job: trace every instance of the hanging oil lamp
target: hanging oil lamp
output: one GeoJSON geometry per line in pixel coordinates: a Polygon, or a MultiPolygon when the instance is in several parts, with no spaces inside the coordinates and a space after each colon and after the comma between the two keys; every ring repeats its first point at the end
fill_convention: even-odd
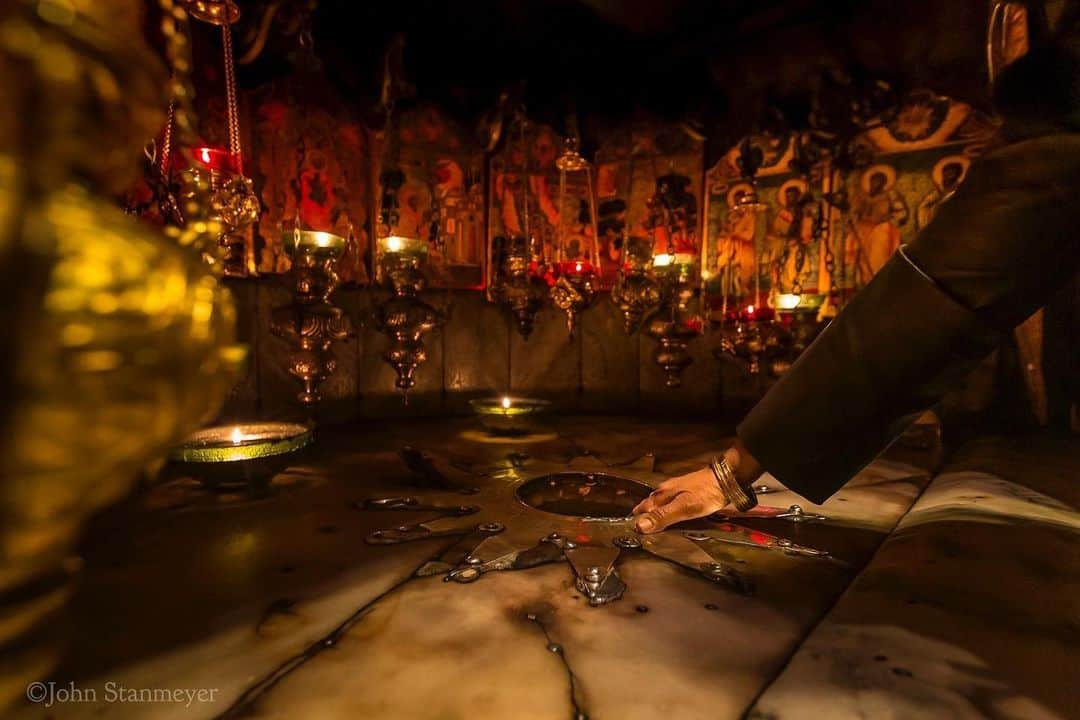
{"type": "MultiPolygon", "coordinates": [[[[176,100],[171,102],[160,155],[160,171],[167,187],[174,188],[172,173],[176,175],[175,191],[170,191],[163,202],[166,217],[172,217],[184,226],[202,228],[207,222],[214,223],[219,248],[216,254],[224,275],[243,276],[247,274],[246,247],[246,230],[258,217],[260,207],[251,180],[243,174],[243,160],[239,129],[239,116],[231,26],[240,18],[240,9],[233,0],[186,0],[180,4],[195,18],[221,28],[227,115],[228,148],[200,147],[183,147],[184,167],[170,167],[172,138],[176,100]]],[[[204,248],[204,257],[212,261],[214,253],[204,248]]]]}
{"type": "Polygon", "coordinates": [[[422,269],[427,257],[427,243],[422,240],[392,235],[379,239],[376,250],[378,257],[377,277],[380,283],[391,291],[391,297],[378,305],[375,321],[379,329],[390,338],[391,344],[382,357],[394,368],[396,375],[395,385],[404,394],[415,385],[415,369],[428,359],[422,337],[441,323],[440,313],[431,306],[419,299],[419,294],[427,285],[422,269]]]}
{"type": "Polygon", "coordinates": [[[441,323],[439,312],[419,298],[426,285],[423,269],[427,259],[428,245],[423,239],[401,235],[398,192],[404,184],[405,176],[398,163],[398,144],[397,129],[391,112],[387,119],[388,141],[383,170],[380,174],[380,196],[374,274],[378,284],[390,291],[390,297],[379,304],[376,310],[376,327],[390,339],[390,346],[383,354],[384,359],[394,368],[396,375],[395,385],[407,399],[406,392],[415,385],[415,370],[428,358],[422,337],[441,323]]]}
{"type": "Polygon", "coordinates": [[[566,314],[568,333],[572,339],[580,313],[594,302],[598,285],[596,266],[599,257],[598,236],[591,164],[580,155],[577,137],[565,138],[563,152],[555,162],[559,171],[558,224],[556,231],[556,261],[552,267],[552,286],[550,292],[553,304],[566,314]],[[571,181],[579,191],[583,180],[585,188],[584,199],[577,193],[570,197],[571,181]]]}
{"type": "Polygon", "coordinates": [[[515,118],[519,132],[521,164],[514,173],[507,173],[507,182],[511,184],[510,202],[515,202],[513,190],[521,188],[521,234],[514,234],[493,238],[489,248],[488,277],[488,300],[507,306],[510,311],[520,336],[528,338],[532,331],[536,315],[550,292],[549,283],[545,280],[551,278],[545,251],[545,243],[534,235],[532,228],[539,224],[532,221],[530,203],[528,149],[527,140],[528,122],[522,111],[515,118]]]}
{"type": "Polygon", "coordinates": [[[332,303],[331,296],[340,283],[336,266],[346,247],[346,239],[330,232],[302,230],[298,213],[293,231],[283,233],[282,244],[291,261],[290,268],[283,278],[292,292],[292,303],[274,308],[271,313],[271,333],[289,343],[291,350],[287,358],[286,370],[303,386],[296,398],[305,407],[312,411],[321,399],[318,388],[337,368],[331,345],[348,337],[353,327],[343,310],[332,303]]]}
{"type": "MultiPolygon", "coordinates": [[[[766,302],[761,290],[762,256],[757,233],[754,233],[753,261],[754,273],[753,297],[737,292],[735,280],[735,248],[731,247],[723,266],[720,326],[720,345],[713,350],[716,357],[723,360],[737,362],[750,376],[760,376],[763,366],[771,368],[787,346],[788,338],[783,328],[775,323],[777,313],[766,302]]],[[[760,201],[757,191],[756,174],[763,161],[763,151],[747,138],[741,143],[737,163],[742,173],[742,186],[746,190],[736,195],[729,209],[728,221],[732,226],[746,217],[748,213],[758,215],[768,208],[760,201]]],[[[783,370],[782,365],[776,365],[776,369],[783,370]]]]}
{"type": "Polygon", "coordinates": [[[653,357],[666,373],[665,385],[669,388],[680,388],[682,371],[693,361],[687,350],[688,343],[701,334],[703,327],[703,318],[690,306],[695,295],[698,276],[698,256],[692,250],[691,230],[696,222],[696,205],[693,197],[687,190],[689,179],[674,172],[657,178],[655,192],[647,202],[649,213],[644,226],[653,234],[653,270],[659,289],[660,307],[648,320],[645,327],[647,334],[659,343],[653,357]]]}
{"type": "Polygon", "coordinates": [[[643,317],[658,306],[660,302],[660,287],[653,272],[653,244],[651,239],[640,237],[630,237],[624,247],[624,258],[611,294],[613,300],[623,317],[623,326],[627,335],[633,334],[641,324],[643,317]]]}

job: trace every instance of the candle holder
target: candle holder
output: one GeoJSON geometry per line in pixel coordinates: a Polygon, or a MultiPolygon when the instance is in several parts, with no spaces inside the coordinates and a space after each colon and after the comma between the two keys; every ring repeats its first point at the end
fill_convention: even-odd
{"type": "Polygon", "coordinates": [[[494,266],[495,272],[490,280],[488,294],[491,301],[505,305],[510,309],[519,333],[526,338],[531,334],[536,314],[542,306],[548,293],[548,286],[540,276],[538,270],[539,265],[533,258],[529,241],[521,236],[509,239],[496,238],[492,248],[498,247],[500,256],[494,266]]]}
{"type": "Polygon", "coordinates": [[[419,299],[419,294],[427,284],[422,269],[427,256],[427,245],[423,240],[394,236],[379,239],[378,250],[379,281],[391,291],[391,296],[377,307],[376,320],[378,328],[390,338],[391,346],[382,356],[394,368],[396,375],[395,386],[404,393],[414,386],[416,368],[428,359],[423,340],[423,335],[441,324],[442,318],[437,310],[419,299]]]}
{"type": "Polygon", "coordinates": [[[331,303],[330,298],[340,281],[335,268],[346,246],[345,239],[333,233],[296,230],[282,234],[283,245],[291,260],[291,268],[284,278],[292,293],[292,303],[272,309],[271,332],[288,343],[292,349],[287,358],[287,371],[303,385],[296,397],[304,407],[313,408],[321,399],[317,387],[337,369],[331,346],[349,336],[352,327],[344,311],[331,303]]]}
{"type": "Polygon", "coordinates": [[[622,315],[624,330],[629,336],[637,330],[646,314],[659,306],[661,298],[659,284],[651,272],[652,264],[652,242],[645,238],[630,238],[627,243],[625,254],[626,259],[620,269],[616,283],[612,290],[612,298],[622,315]]]}
{"type": "Polygon", "coordinates": [[[563,261],[555,264],[553,273],[554,283],[551,287],[550,294],[553,304],[566,314],[567,327],[571,340],[575,331],[579,314],[593,304],[597,292],[598,278],[592,263],[585,261],[563,261]]]}
{"type": "Polygon", "coordinates": [[[659,284],[661,303],[660,307],[646,323],[646,333],[659,343],[653,357],[655,362],[662,367],[666,375],[665,386],[672,389],[681,387],[681,373],[693,361],[687,350],[688,343],[701,334],[703,326],[702,318],[690,309],[690,303],[694,295],[694,281],[695,259],[691,254],[660,254],[653,257],[654,270],[659,284]]]}
{"type": "Polygon", "coordinates": [[[221,269],[225,276],[244,276],[246,272],[246,230],[259,216],[260,206],[251,180],[239,172],[239,157],[223,149],[201,147],[190,150],[191,165],[178,172],[179,219],[184,228],[202,228],[205,234],[216,235],[218,248],[213,249],[203,242],[200,247],[205,260],[221,269]]]}
{"type": "Polygon", "coordinates": [[[505,396],[493,398],[475,399],[470,401],[471,408],[483,427],[492,435],[522,435],[537,431],[540,426],[540,417],[548,411],[550,403],[544,400],[520,397],[505,396]]]}
{"type": "Polygon", "coordinates": [[[765,370],[770,377],[781,377],[822,330],[831,318],[822,295],[776,294],[771,300],[773,307],[766,305],[749,305],[739,310],[731,310],[720,317],[721,345],[714,349],[714,356],[721,360],[734,361],[749,375],[758,376],[765,370]]]}
{"type": "Polygon", "coordinates": [[[790,337],[782,326],[775,322],[776,314],[769,306],[751,304],[741,309],[729,312],[721,320],[721,343],[713,352],[718,359],[736,362],[750,376],[759,376],[764,365],[774,376],[783,372],[790,366],[790,361],[782,357],[790,343],[790,337]]]}
{"type": "Polygon", "coordinates": [[[181,4],[192,16],[201,21],[216,25],[230,25],[236,22],[240,16],[240,10],[235,0],[181,0],[181,4]]]}
{"type": "Polygon", "coordinates": [[[312,431],[304,425],[288,423],[256,423],[208,428],[195,432],[169,454],[170,474],[193,477],[209,487],[217,489],[234,489],[238,487],[263,488],[295,459],[296,454],[312,442],[312,431]]]}
{"type": "Polygon", "coordinates": [[[554,163],[559,172],[559,189],[557,202],[558,216],[555,237],[556,261],[551,268],[551,296],[553,304],[566,314],[568,332],[572,340],[579,314],[594,303],[598,286],[598,279],[593,262],[599,260],[598,234],[591,165],[579,152],[579,141],[575,134],[564,139],[563,150],[554,163]]]}

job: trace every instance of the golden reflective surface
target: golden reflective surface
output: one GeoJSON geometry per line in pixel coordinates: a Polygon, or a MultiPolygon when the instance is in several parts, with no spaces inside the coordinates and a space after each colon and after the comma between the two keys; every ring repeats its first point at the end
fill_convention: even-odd
{"type": "Polygon", "coordinates": [[[4,330],[0,390],[7,402],[0,414],[0,708],[24,693],[28,682],[46,678],[61,648],[65,625],[59,621],[79,562],[70,557],[84,519],[127,492],[140,472],[160,461],[172,445],[216,411],[246,353],[234,344],[235,312],[231,297],[191,247],[185,247],[123,215],[111,197],[131,183],[144,139],[153,136],[164,118],[166,75],[155,55],[140,41],[143,4],[135,0],[17,1],[0,4],[0,83],[6,91],[0,110],[0,264],[4,297],[0,317],[4,330]]]}

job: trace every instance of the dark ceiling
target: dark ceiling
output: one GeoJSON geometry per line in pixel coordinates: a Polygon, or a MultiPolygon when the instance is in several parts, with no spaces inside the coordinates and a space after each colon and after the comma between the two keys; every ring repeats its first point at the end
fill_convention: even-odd
{"type": "MultiPolygon", "coordinates": [[[[986,81],[982,63],[987,0],[519,0],[393,0],[243,0],[247,36],[251,36],[267,5],[283,4],[276,25],[280,27],[289,7],[315,6],[311,21],[314,50],[329,78],[346,97],[371,104],[379,95],[383,52],[395,36],[404,36],[403,73],[421,98],[439,102],[449,112],[468,122],[492,107],[503,88],[519,87],[531,116],[561,127],[571,109],[581,117],[587,140],[589,126],[638,111],[689,120],[724,144],[755,127],[770,106],[780,109],[790,125],[803,124],[824,69],[841,70],[859,80],[885,79],[899,88],[926,86],[985,106],[986,81]]],[[[250,86],[287,71],[296,55],[297,36],[272,31],[266,48],[255,61],[241,70],[241,82],[250,86]]]]}

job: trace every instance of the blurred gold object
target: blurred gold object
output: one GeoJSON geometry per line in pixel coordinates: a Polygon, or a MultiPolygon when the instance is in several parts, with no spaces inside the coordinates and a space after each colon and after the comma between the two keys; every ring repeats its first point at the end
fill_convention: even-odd
{"type": "Polygon", "coordinates": [[[240,16],[240,10],[235,0],[180,0],[182,4],[192,16],[199,20],[216,25],[230,25],[236,22],[240,16]]]}
{"type": "Polygon", "coordinates": [[[0,83],[6,90],[0,111],[0,283],[5,297],[0,306],[0,392],[6,399],[0,421],[0,708],[24,693],[28,682],[44,679],[60,652],[62,625],[59,621],[78,562],[70,557],[84,518],[127,492],[140,472],[162,458],[171,446],[217,409],[245,352],[232,344],[235,320],[231,298],[192,250],[173,243],[123,215],[111,200],[137,175],[140,138],[152,136],[163,120],[165,73],[151,51],[141,43],[141,4],[135,0],[18,0],[0,5],[0,83]],[[88,182],[94,193],[76,183],[88,182]]]}

